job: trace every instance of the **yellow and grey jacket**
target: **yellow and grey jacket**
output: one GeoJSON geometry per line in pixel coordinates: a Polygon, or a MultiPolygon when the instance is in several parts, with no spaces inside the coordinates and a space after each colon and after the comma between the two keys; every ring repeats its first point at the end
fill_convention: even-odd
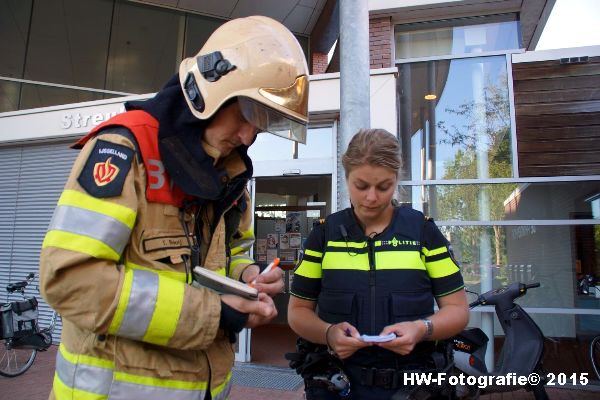
{"type": "MultiPolygon", "coordinates": [[[[374,237],[365,236],[351,209],[342,210],[327,217],[324,224],[315,226],[305,243],[303,256],[295,271],[291,295],[317,302],[319,317],[329,323],[349,322],[362,334],[378,335],[385,326],[404,321],[412,321],[432,315],[434,299],[460,290],[464,285],[458,265],[453,259],[447,241],[432,220],[427,219],[418,211],[404,207],[395,207],[391,224],[382,232],[374,237]]],[[[354,363],[362,366],[393,367],[404,361],[385,349],[374,346],[357,351],[346,363],[354,363]]],[[[432,342],[420,342],[412,355],[425,354],[433,349],[432,342]]]]}
{"type": "MultiPolygon", "coordinates": [[[[200,238],[200,261],[203,266],[238,279],[246,266],[254,262],[244,254],[252,243],[250,207],[240,208],[239,204],[250,203],[244,181],[227,205],[201,201],[186,209],[165,202],[149,201],[146,193],[151,189],[174,190],[159,160],[154,138],[158,130],[158,121],[142,111],[130,111],[105,125],[100,134],[90,136],[74,165],[58,204],[43,243],[40,266],[41,290],[46,301],[62,315],[63,327],[51,398],[64,399],[161,399],[202,400],[209,390],[213,399],[225,399],[229,393],[234,351],[226,332],[219,328],[221,304],[219,295],[206,289],[192,288],[183,260],[191,254],[183,224],[200,238]],[[225,228],[229,213],[234,213],[235,229],[225,228]],[[116,124],[127,127],[134,135],[124,133],[116,124]],[[154,139],[154,145],[139,142],[154,139]],[[141,154],[144,147],[151,150],[141,154]],[[231,239],[225,232],[232,231],[231,239]]],[[[244,175],[247,166],[236,152],[217,165],[231,180],[244,175]]]]}

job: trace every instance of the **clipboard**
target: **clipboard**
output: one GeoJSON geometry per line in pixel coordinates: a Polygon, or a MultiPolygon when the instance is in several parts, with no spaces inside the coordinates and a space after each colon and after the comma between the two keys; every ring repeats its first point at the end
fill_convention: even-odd
{"type": "Polygon", "coordinates": [[[226,277],[215,272],[199,266],[196,266],[193,270],[193,286],[205,287],[215,291],[221,294],[232,294],[252,300],[258,300],[258,290],[246,284],[228,277],[226,277]]]}

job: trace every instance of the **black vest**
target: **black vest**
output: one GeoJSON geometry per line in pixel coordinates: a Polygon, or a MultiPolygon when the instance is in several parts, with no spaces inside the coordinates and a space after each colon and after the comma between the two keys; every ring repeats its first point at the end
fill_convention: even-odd
{"type": "MultiPolygon", "coordinates": [[[[322,263],[321,291],[318,298],[318,314],[321,319],[331,323],[346,321],[356,327],[361,334],[379,334],[385,326],[404,321],[412,321],[432,315],[434,300],[431,283],[426,271],[421,252],[425,219],[421,212],[406,207],[397,207],[390,225],[381,233],[372,238],[366,236],[349,208],[331,215],[326,219],[325,242],[322,263]]],[[[429,353],[433,343],[421,342],[410,357],[402,357],[376,347],[363,349],[354,354],[349,361],[364,365],[376,362],[393,363],[399,358],[413,359],[415,355],[429,353]]]]}

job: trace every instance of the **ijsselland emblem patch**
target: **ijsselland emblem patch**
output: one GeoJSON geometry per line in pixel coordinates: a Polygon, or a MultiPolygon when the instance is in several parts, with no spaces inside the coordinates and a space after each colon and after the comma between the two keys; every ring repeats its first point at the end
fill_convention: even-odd
{"type": "Polygon", "coordinates": [[[119,173],[120,169],[115,164],[111,163],[112,157],[110,157],[104,162],[95,163],[93,171],[93,177],[96,184],[98,187],[104,186],[114,181],[119,173]]]}

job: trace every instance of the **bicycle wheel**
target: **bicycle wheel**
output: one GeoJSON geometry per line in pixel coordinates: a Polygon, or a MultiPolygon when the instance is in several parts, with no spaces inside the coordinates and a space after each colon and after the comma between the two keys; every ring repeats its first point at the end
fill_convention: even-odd
{"type": "Polygon", "coordinates": [[[592,341],[590,345],[590,357],[594,371],[596,374],[598,380],[600,380],[600,336],[596,336],[592,341]]]}
{"type": "Polygon", "coordinates": [[[29,369],[33,363],[37,354],[37,350],[33,349],[13,349],[15,348],[8,349],[5,341],[4,343],[0,344],[0,375],[7,377],[15,377],[21,375],[29,369]]]}

